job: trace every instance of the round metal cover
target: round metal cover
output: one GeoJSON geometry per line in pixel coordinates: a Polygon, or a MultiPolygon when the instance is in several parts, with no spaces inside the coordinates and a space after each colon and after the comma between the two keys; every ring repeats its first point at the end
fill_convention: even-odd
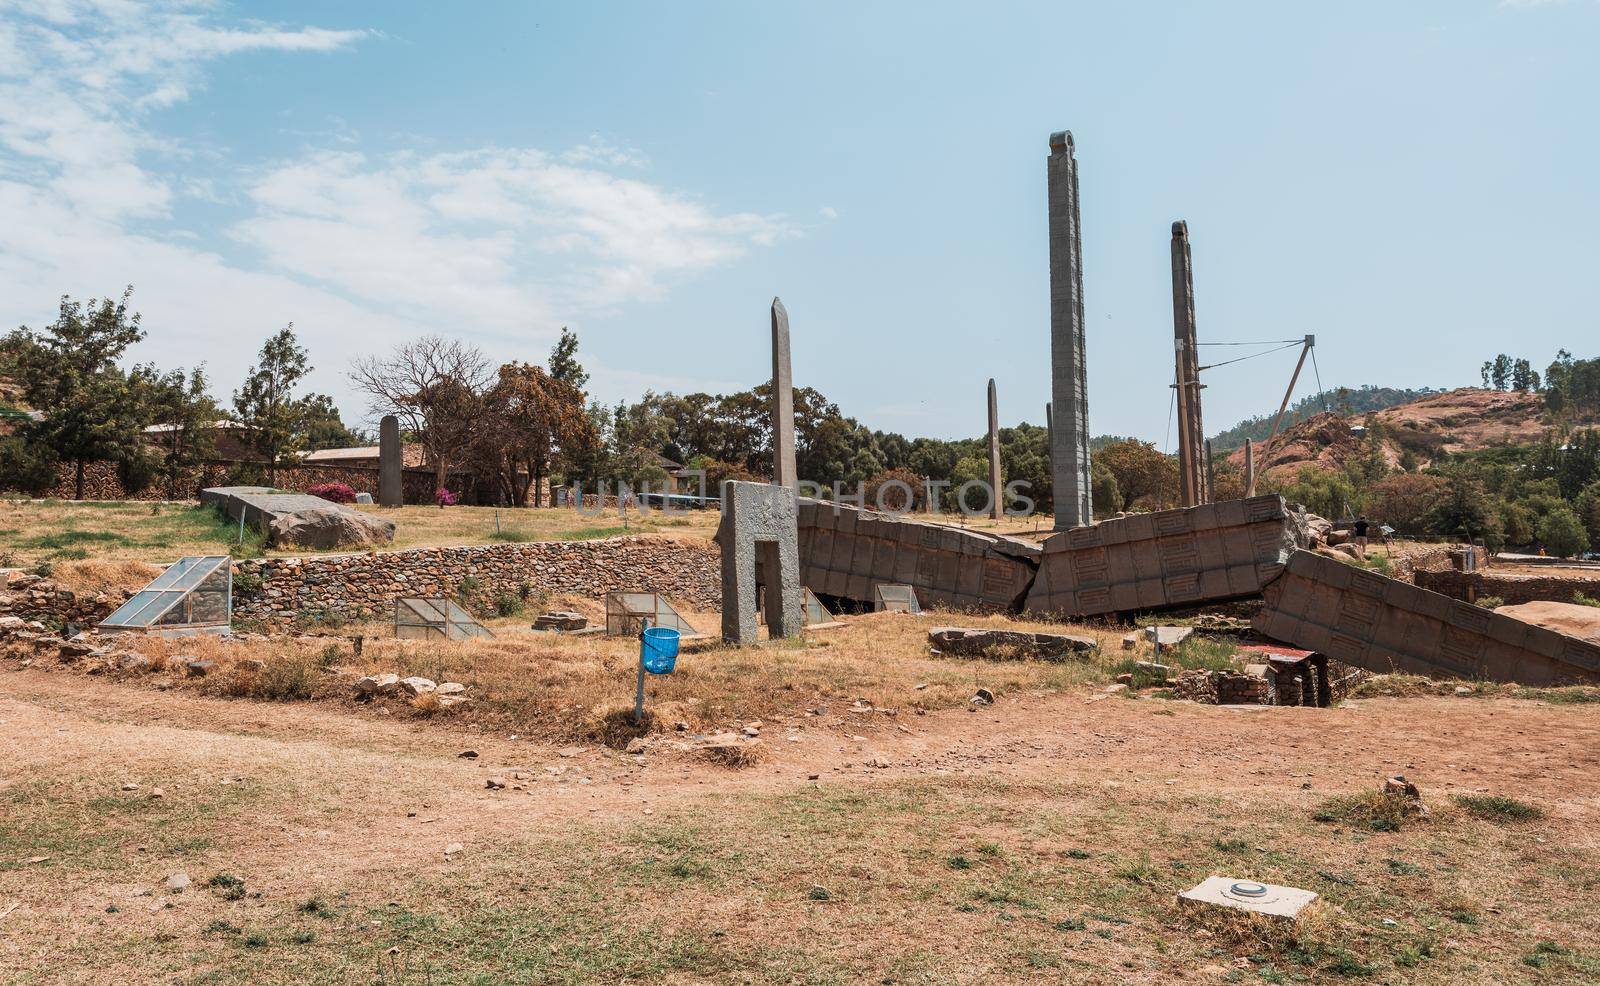
{"type": "Polygon", "coordinates": [[[1261,898],[1267,896],[1267,887],[1259,883],[1244,881],[1239,881],[1231,884],[1230,891],[1237,896],[1251,898],[1261,898]]]}

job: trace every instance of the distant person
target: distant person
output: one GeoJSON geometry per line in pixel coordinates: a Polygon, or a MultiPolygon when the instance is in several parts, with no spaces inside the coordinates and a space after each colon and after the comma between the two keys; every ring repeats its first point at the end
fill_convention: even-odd
{"type": "Polygon", "coordinates": [[[1368,531],[1370,523],[1363,514],[1355,522],[1353,527],[1354,541],[1364,556],[1368,545],[1368,531]]]}

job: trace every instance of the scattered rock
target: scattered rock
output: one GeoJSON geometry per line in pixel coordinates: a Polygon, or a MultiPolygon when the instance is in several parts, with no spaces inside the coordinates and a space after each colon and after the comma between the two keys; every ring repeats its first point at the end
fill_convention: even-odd
{"type": "Polygon", "coordinates": [[[1106,687],[1105,692],[1113,694],[1117,693],[1126,692],[1128,689],[1128,685],[1120,682],[1106,687]]]}
{"type": "Polygon", "coordinates": [[[235,663],[235,667],[242,671],[252,673],[259,673],[265,670],[265,663],[261,660],[250,658],[240,660],[235,663]]]}
{"type": "Polygon", "coordinates": [[[492,790],[497,790],[506,788],[508,782],[503,777],[494,776],[486,779],[485,788],[492,790]]]}
{"type": "Polygon", "coordinates": [[[124,671],[137,672],[150,670],[153,665],[150,658],[144,654],[136,651],[130,651],[116,656],[114,660],[117,667],[124,671]]]}
{"type": "Polygon", "coordinates": [[[545,613],[536,618],[532,625],[532,629],[539,630],[572,631],[584,629],[588,622],[586,617],[578,613],[567,611],[545,613]]]}
{"type": "Polygon", "coordinates": [[[120,790],[128,792],[138,791],[140,788],[140,784],[130,782],[122,784],[120,790]]]}
{"type": "Polygon", "coordinates": [[[168,877],[165,884],[167,890],[174,892],[181,892],[190,886],[190,878],[185,872],[177,872],[168,877]]]}
{"type": "Polygon", "coordinates": [[[147,797],[152,800],[159,800],[164,798],[165,794],[164,789],[160,787],[156,787],[151,789],[147,797]]]}
{"type": "Polygon", "coordinates": [[[468,759],[476,759],[479,755],[477,751],[469,749],[468,750],[464,750],[457,754],[457,758],[468,759]]]}
{"type": "Polygon", "coordinates": [[[632,754],[641,754],[647,751],[649,745],[647,740],[642,737],[635,737],[629,741],[625,748],[625,753],[632,754]]]}
{"type": "Polygon", "coordinates": [[[182,662],[188,676],[193,677],[203,677],[216,668],[216,662],[209,658],[190,658],[182,662]]]}
{"type": "Polygon", "coordinates": [[[995,697],[992,691],[986,688],[979,688],[969,701],[974,705],[986,706],[994,703],[995,697]]]}
{"type": "Polygon", "coordinates": [[[82,641],[73,641],[62,641],[58,646],[58,656],[62,661],[71,662],[95,653],[96,648],[92,645],[82,641]]]}
{"type": "Polygon", "coordinates": [[[398,687],[407,694],[413,696],[432,693],[437,690],[437,684],[432,680],[418,676],[413,676],[398,680],[398,687]]]}
{"type": "Polygon", "coordinates": [[[448,844],[444,849],[444,856],[449,857],[458,854],[464,851],[464,846],[458,842],[453,842],[448,844]]]}
{"type": "Polygon", "coordinates": [[[1454,690],[1454,694],[1459,697],[1471,696],[1473,693],[1473,689],[1466,686],[1457,686],[1454,690]]]}
{"type": "Polygon", "coordinates": [[[442,697],[462,694],[466,689],[465,685],[455,682],[443,682],[438,685],[435,691],[436,694],[442,697]]]}

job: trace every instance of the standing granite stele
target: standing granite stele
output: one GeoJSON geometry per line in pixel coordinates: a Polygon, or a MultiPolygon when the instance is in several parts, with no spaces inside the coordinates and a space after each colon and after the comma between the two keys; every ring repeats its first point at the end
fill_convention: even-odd
{"type": "Polygon", "coordinates": [[[773,364],[772,389],[772,409],[774,464],[774,484],[798,491],[795,451],[795,439],[789,325],[787,312],[780,299],[774,297],[771,308],[772,360],[773,364]]]}
{"type": "Polygon", "coordinates": [[[716,536],[721,552],[722,592],[722,636],[725,641],[742,646],[756,644],[760,639],[757,618],[758,561],[760,566],[760,581],[765,587],[765,610],[769,639],[798,637],[804,629],[803,589],[801,584],[797,526],[798,498],[795,491],[783,486],[730,480],[722,485],[722,514],[716,536]]]}
{"type": "Polygon", "coordinates": [[[403,505],[403,482],[402,478],[403,456],[398,419],[393,415],[384,415],[380,422],[379,463],[379,493],[378,502],[381,506],[396,507],[403,505]]]}
{"type": "Polygon", "coordinates": [[[997,520],[1003,518],[1003,486],[1001,468],[996,384],[994,379],[990,378],[987,385],[988,443],[988,457],[989,481],[991,496],[991,518],[997,520]]]}
{"type": "Polygon", "coordinates": [[[1212,500],[1207,478],[1201,403],[1192,267],[1192,254],[1186,222],[1179,219],[1171,224],[1171,265],[1175,355],[1175,380],[1179,446],[1180,496],[1183,506],[1196,506],[1212,500]]]}
{"type": "Polygon", "coordinates": [[[1060,408],[1061,420],[1052,422],[1051,449],[1055,530],[1064,530],[1093,523],[1087,402],[1081,237],[1077,164],[1071,132],[1059,131],[1049,137],[1050,154],[1047,163],[1051,336],[1052,409],[1060,408]]]}

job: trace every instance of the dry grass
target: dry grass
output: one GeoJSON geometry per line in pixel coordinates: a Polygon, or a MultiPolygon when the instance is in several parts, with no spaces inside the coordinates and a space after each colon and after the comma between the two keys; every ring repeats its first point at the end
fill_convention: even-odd
{"type": "MultiPolygon", "coordinates": [[[[237,545],[237,524],[222,521],[214,511],[193,504],[132,502],[108,504],[49,500],[0,500],[0,563],[0,567],[32,567],[44,561],[70,573],[82,561],[168,563],[183,555],[232,553],[236,558],[262,555],[259,536],[248,531],[244,546],[237,545]]],[[[644,515],[631,508],[625,518],[614,508],[589,517],[569,508],[522,509],[462,506],[443,509],[425,506],[390,508],[363,506],[357,508],[396,522],[394,549],[533,541],[585,540],[639,532],[706,541],[714,534],[720,515],[716,510],[692,510],[666,515],[657,510],[644,515]]],[[[927,519],[977,529],[1040,538],[1050,532],[1050,517],[1000,520],[939,515],[927,519]]],[[[310,554],[300,548],[290,552],[267,550],[269,556],[310,554]]],[[[109,580],[98,586],[85,582],[85,589],[117,584],[109,580]]]]}
{"type": "MultiPolygon", "coordinates": [[[[0,560],[11,563],[0,567],[32,567],[44,561],[61,570],[84,561],[167,563],[183,555],[232,553],[236,558],[262,555],[258,534],[248,530],[244,547],[237,545],[237,524],[222,521],[215,511],[197,505],[168,503],[78,503],[54,500],[0,500],[0,560]]],[[[720,515],[714,511],[688,511],[668,517],[655,511],[644,518],[631,509],[625,521],[614,511],[588,518],[571,509],[503,509],[465,506],[448,508],[410,506],[399,508],[359,507],[396,522],[394,549],[523,541],[593,539],[631,533],[652,533],[672,537],[710,539],[720,515]]],[[[292,552],[268,551],[267,555],[307,554],[300,548],[292,552]]]]}
{"type": "MultiPolygon", "coordinates": [[[[450,719],[558,741],[589,740],[620,747],[631,737],[631,713],[638,654],[637,641],[599,636],[572,637],[532,632],[502,625],[494,638],[451,641],[397,640],[382,626],[346,628],[346,636],[243,641],[201,636],[172,640],[141,638],[124,642],[162,664],[174,656],[213,658],[219,669],[204,678],[179,679],[179,684],[213,694],[268,700],[325,699],[348,702],[354,676],[387,672],[466,684],[471,703],[449,709],[450,719]],[[367,632],[359,659],[347,635],[367,632]],[[241,670],[240,661],[261,661],[261,670],[241,670]],[[630,719],[626,729],[608,725],[618,716],[630,719]]],[[[1113,651],[1067,662],[970,660],[930,657],[925,635],[937,619],[887,613],[848,617],[848,626],[754,648],[727,647],[715,640],[687,641],[674,674],[647,679],[647,708],[664,730],[681,721],[698,730],[715,730],[754,720],[806,716],[817,708],[870,721],[966,704],[979,687],[1001,694],[1071,687],[1109,679],[1113,651]]],[[[382,700],[389,715],[431,715],[438,710],[382,700]]],[[[1105,648],[1116,645],[1117,631],[1080,627],[1067,629],[1100,637],[1105,648]]],[[[996,617],[962,618],[971,625],[1036,626],[996,617]]],[[[693,625],[715,630],[716,614],[687,613],[693,625]]],[[[1061,624],[1040,624],[1036,627],[1062,630],[1061,624]]]]}
{"type": "MultiPolygon", "coordinates": [[[[1010,706],[1007,693],[1081,685],[1105,675],[1111,655],[1078,664],[944,660],[926,657],[926,619],[888,614],[857,618],[806,646],[689,649],[679,675],[652,680],[653,723],[764,720],[763,737],[822,703],[841,724],[806,730],[808,743],[737,771],[650,756],[646,766],[607,750],[568,757],[525,738],[626,732],[634,643],[530,634],[457,644],[369,640],[357,665],[345,640],[149,641],[146,653],[210,655],[231,665],[180,687],[251,696],[274,665],[311,674],[314,702],[226,704],[102,684],[74,710],[66,684],[34,703],[7,696],[0,736],[13,751],[0,767],[0,901],[24,902],[0,943],[0,963],[26,981],[570,982],[1329,981],[1590,981],[1600,974],[1599,856],[1591,838],[1593,786],[1534,788],[1548,809],[1492,796],[1430,800],[1430,821],[1389,830],[1359,823],[1378,814],[1366,795],[1343,796],[1335,825],[1314,819],[1329,793],[1362,789],[1357,775],[1385,760],[1368,746],[1374,732],[1400,757],[1396,722],[1472,708],[1431,698],[1373,701],[1359,709],[1264,711],[1296,741],[1263,753],[1235,711],[1177,705],[1179,719],[1149,719],[1151,703],[1087,702],[1081,692],[1010,706]],[[1304,887],[1323,895],[1316,917],[1295,927],[1207,919],[1176,907],[1173,895],[1213,873],[1304,887]],[[421,727],[417,702],[347,703],[349,678],[326,669],[432,671],[467,683],[475,702],[421,727]],[[894,769],[810,774],[863,756],[847,738],[857,730],[886,745],[913,724],[894,769]],[[975,681],[1003,695],[996,709],[914,719],[917,709],[964,705],[975,681]],[[483,773],[526,766],[528,790],[484,791],[483,773]],[[181,868],[196,884],[185,894],[146,893],[181,868]],[[164,801],[118,789],[128,779],[167,787],[164,801]],[[858,698],[899,713],[852,712],[858,698]],[[1302,790],[1299,771],[1316,767],[1316,790],[1302,790]],[[456,758],[465,745],[484,751],[481,761],[456,758]]],[[[1487,774],[1472,779],[1509,791],[1527,764],[1490,758],[1505,736],[1449,733],[1487,774]]],[[[1548,723],[1569,741],[1593,709],[1506,703],[1520,730],[1548,723]]]]}

